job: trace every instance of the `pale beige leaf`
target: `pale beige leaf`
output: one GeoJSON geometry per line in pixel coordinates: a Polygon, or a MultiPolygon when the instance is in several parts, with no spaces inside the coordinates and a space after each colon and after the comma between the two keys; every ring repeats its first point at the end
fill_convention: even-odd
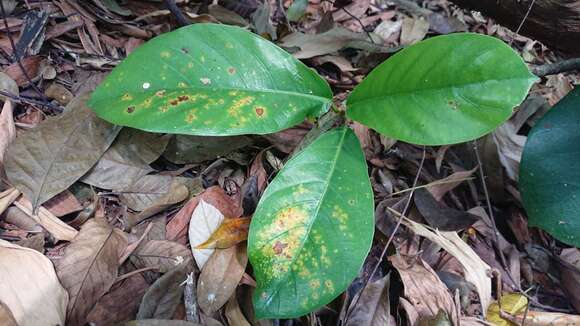
{"type": "Polygon", "coordinates": [[[15,139],[16,135],[16,131],[13,118],[13,104],[11,100],[6,100],[2,108],[2,112],[0,114],[0,164],[2,164],[4,160],[4,155],[9,144],[15,139]]]}
{"type": "Polygon", "coordinates": [[[19,326],[58,325],[64,325],[68,301],[68,294],[60,284],[51,261],[46,257],[34,250],[16,245],[0,239],[0,300],[6,304],[19,326]]]}
{"type": "Polygon", "coordinates": [[[458,236],[456,232],[444,232],[436,230],[432,231],[421,224],[412,221],[405,218],[403,220],[405,225],[411,229],[416,234],[432,241],[440,246],[446,251],[458,260],[464,269],[465,279],[475,285],[484,312],[491,302],[491,286],[490,267],[475,253],[473,249],[458,236]]]}
{"type": "MultiPolygon", "coordinates": [[[[210,204],[209,204],[202,199],[192,213],[189,225],[189,241],[192,248],[194,248],[208,240],[212,234],[216,231],[223,221],[224,217],[222,213],[217,208],[210,204]]],[[[192,249],[192,252],[199,269],[203,269],[202,268],[212,254],[214,253],[215,249],[192,249]]]]}
{"type": "Polygon", "coordinates": [[[402,25],[400,41],[401,45],[410,45],[418,42],[422,40],[426,35],[429,29],[430,24],[427,20],[422,17],[418,18],[414,18],[406,17],[403,21],[402,25]]]}
{"type": "Polygon", "coordinates": [[[68,307],[67,325],[84,325],[87,315],[96,303],[111,287],[117,277],[120,257],[127,245],[127,240],[125,235],[121,230],[110,227],[104,220],[96,219],[91,219],[83,225],[82,229],[67,248],[57,267],[57,273],[63,285],[68,291],[70,299],[68,307]]]}
{"type": "Polygon", "coordinates": [[[22,197],[13,204],[29,216],[37,223],[41,225],[58,240],[71,241],[79,232],[55,216],[44,207],[39,207],[36,214],[33,213],[31,203],[23,197],[22,197]]]}
{"type": "Polygon", "coordinates": [[[209,315],[216,311],[224,305],[235,292],[236,287],[239,283],[246,268],[247,262],[247,257],[246,248],[243,244],[225,249],[218,249],[209,259],[202,270],[198,283],[197,296],[199,305],[202,310],[209,315]]]}
{"type": "Polygon", "coordinates": [[[408,260],[399,255],[388,257],[393,265],[398,271],[404,286],[404,296],[414,307],[418,314],[420,319],[427,319],[435,317],[441,309],[452,320],[454,325],[457,324],[457,320],[458,314],[452,298],[445,285],[439,278],[432,268],[421,259],[412,258],[408,260]]]}

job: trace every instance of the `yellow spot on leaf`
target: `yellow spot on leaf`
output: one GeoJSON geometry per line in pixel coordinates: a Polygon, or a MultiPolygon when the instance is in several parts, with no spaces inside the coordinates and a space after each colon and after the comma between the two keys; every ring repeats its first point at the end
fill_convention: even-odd
{"type": "Polygon", "coordinates": [[[335,289],[334,291],[334,285],[332,281],[330,280],[325,280],[324,283],[326,290],[328,290],[328,292],[333,293],[334,293],[335,289]]]}
{"type": "Polygon", "coordinates": [[[171,53],[168,51],[162,51],[160,54],[161,57],[163,58],[167,58],[171,57],[171,53]]]}
{"type": "Polygon", "coordinates": [[[133,98],[130,94],[126,93],[120,98],[124,101],[129,101],[133,100],[133,98]]]}
{"type": "Polygon", "coordinates": [[[232,105],[228,110],[228,114],[231,116],[235,117],[239,115],[240,111],[241,108],[246,106],[250,104],[254,101],[254,97],[250,96],[246,96],[246,97],[241,98],[234,101],[232,105]]]}
{"type": "Polygon", "coordinates": [[[318,290],[316,289],[320,288],[321,284],[320,280],[316,279],[314,279],[309,281],[309,287],[313,290],[318,290]]]}
{"type": "Polygon", "coordinates": [[[231,75],[235,74],[236,73],[236,69],[233,67],[229,67],[228,69],[228,73],[231,75]]]}
{"type": "Polygon", "coordinates": [[[185,121],[190,124],[198,119],[198,118],[194,109],[193,109],[189,111],[186,117],[186,119],[185,121]]]}
{"type": "Polygon", "coordinates": [[[186,88],[187,86],[187,84],[183,82],[179,82],[177,86],[179,87],[177,88],[186,88]]]}

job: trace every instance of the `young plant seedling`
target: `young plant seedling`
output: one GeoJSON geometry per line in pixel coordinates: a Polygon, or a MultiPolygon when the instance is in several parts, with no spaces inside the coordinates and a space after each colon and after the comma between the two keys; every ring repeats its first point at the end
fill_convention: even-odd
{"type": "MultiPolygon", "coordinates": [[[[110,74],[94,93],[88,105],[102,118],[117,124],[153,132],[213,136],[271,133],[291,127],[309,118],[319,117],[330,109],[332,93],[327,82],[312,70],[269,41],[237,27],[211,24],[195,24],[154,38],[136,50],[110,74]]],[[[248,253],[257,283],[253,299],[257,318],[290,318],[303,315],[328,303],[342,293],[356,276],[371,246],[374,229],[374,202],[365,159],[357,138],[346,125],[325,133],[289,160],[267,188],[252,219],[248,241],[248,253]]],[[[378,67],[351,93],[346,102],[347,117],[364,124],[387,136],[416,144],[433,145],[453,144],[479,138],[509,118],[514,107],[520,104],[536,79],[516,53],[500,40],[484,35],[466,33],[434,37],[400,51],[378,67]]]]}

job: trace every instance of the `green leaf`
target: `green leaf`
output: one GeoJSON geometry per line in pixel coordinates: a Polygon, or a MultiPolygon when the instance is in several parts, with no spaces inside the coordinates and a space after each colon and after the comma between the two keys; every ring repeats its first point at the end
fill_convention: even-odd
{"type": "Polygon", "coordinates": [[[576,87],[541,118],[535,125],[529,133],[522,157],[519,179],[519,184],[524,206],[528,215],[530,225],[540,227],[559,240],[573,246],[580,247],[580,153],[579,149],[580,135],[580,87],[576,87]]]}
{"type": "Polygon", "coordinates": [[[396,54],[371,72],[363,82],[354,89],[347,101],[347,115],[352,119],[360,122],[387,136],[415,144],[436,145],[459,143],[477,138],[489,132],[510,117],[513,108],[522,102],[531,86],[538,79],[528,69],[517,53],[499,39],[479,34],[463,33],[433,37],[409,47],[396,54]]]}
{"type": "Polygon", "coordinates": [[[81,95],[71,102],[64,113],[56,117],[45,120],[39,126],[20,135],[8,148],[5,160],[5,168],[9,182],[26,195],[31,202],[34,209],[59,193],[65,190],[83,176],[94,165],[113,142],[121,128],[99,119],[95,115],[85,104],[87,96],[81,95]]]}
{"type": "Polygon", "coordinates": [[[248,243],[249,258],[254,270],[257,286],[253,299],[255,311],[258,318],[291,318],[303,315],[330,302],[342,292],[356,276],[370,248],[374,230],[374,205],[372,192],[368,176],[366,162],[357,138],[350,129],[344,127],[327,132],[290,160],[267,188],[251,221],[248,243]]]}
{"type": "Polygon", "coordinates": [[[212,135],[265,134],[285,129],[301,122],[306,118],[316,117],[328,109],[332,95],[328,84],[312,70],[272,43],[256,35],[237,27],[212,24],[194,24],[157,37],[136,50],[108,76],[92,95],[89,105],[100,117],[113,123],[149,131],[196,135],[212,135]]]}

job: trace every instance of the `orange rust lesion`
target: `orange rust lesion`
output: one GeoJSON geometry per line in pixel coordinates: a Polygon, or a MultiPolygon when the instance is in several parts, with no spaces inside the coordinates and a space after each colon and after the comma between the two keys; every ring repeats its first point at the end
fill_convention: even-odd
{"type": "Polygon", "coordinates": [[[159,97],[163,97],[165,95],[166,91],[167,90],[160,90],[156,92],[155,95],[155,96],[159,97]]]}
{"type": "Polygon", "coordinates": [[[135,106],[128,106],[126,110],[126,112],[130,114],[134,112],[135,110],[135,106]]]}
{"type": "Polygon", "coordinates": [[[197,114],[195,109],[193,109],[189,111],[186,117],[185,121],[190,124],[197,120],[198,120],[197,114]]]}
{"type": "Polygon", "coordinates": [[[177,106],[179,103],[180,102],[176,99],[171,99],[170,101],[169,99],[169,104],[172,106],[177,106]]]}
{"type": "Polygon", "coordinates": [[[236,69],[233,67],[228,67],[228,69],[227,70],[230,75],[234,75],[236,73],[236,69]]]}

